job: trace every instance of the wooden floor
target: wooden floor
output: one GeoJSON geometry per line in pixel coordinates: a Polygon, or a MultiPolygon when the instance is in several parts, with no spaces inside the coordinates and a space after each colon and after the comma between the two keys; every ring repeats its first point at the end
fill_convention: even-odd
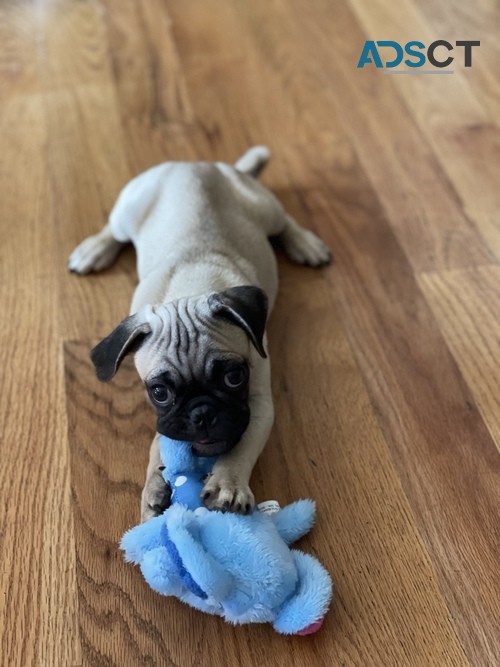
{"type": "Polygon", "coordinates": [[[499,5],[493,0],[473,4],[457,0],[251,0],[4,0],[0,5],[0,241],[1,298],[0,353],[2,372],[0,494],[0,665],[45,667],[163,665],[231,666],[492,667],[500,664],[499,516],[500,372],[500,88],[499,5]],[[257,500],[276,497],[284,504],[300,496],[315,496],[320,511],[316,527],[300,545],[324,561],[336,583],[336,599],[320,633],[308,638],[278,636],[269,626],[232,627],[151,593],[135,569],[123,563],[116,545],[125,529],[138,521],[139,499],[154,422],[130,362],[108,387],[96,382],[87,350],[125,315],[136,279],[132,249],[104,274],[81,278],[66,273],[66,258],[75,244],[101,227],[121,187],[132,175],[165,159],[235,159],[252,143],[268,143],[275,158],[263,179],[300,222],[319,232],[334,250],[335,263],[318,273],[280,260],[282,287],[270,328],[277,419],[273,434],[252,479],[257,500]],[[395,39],[402,43],[417,37],[427,42],[437,38],[482,39],[471,68],[465,71],[458,60],[453,76],[391,76],[355,68],[365,39],[395,39]]]}

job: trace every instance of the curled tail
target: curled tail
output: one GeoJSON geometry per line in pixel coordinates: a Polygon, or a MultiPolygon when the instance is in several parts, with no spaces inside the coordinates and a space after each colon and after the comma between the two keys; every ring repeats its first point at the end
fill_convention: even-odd
{"type": "Polygon", "coordinates": [[[236,161],[234,167],[239,171],[257,178],[265,167],[271,156],[270,150],[265,146],[255,146],[250,149],[236,161]]]}

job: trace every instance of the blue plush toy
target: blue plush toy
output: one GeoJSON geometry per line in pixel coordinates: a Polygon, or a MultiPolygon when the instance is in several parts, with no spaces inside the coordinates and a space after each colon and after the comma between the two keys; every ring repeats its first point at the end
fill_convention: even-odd
{"type": "Polygon", "coordinates": [[[288,634],[309,634],[319,629],[332,597],[332,581],[324,567],[313,557],[288,546],[310,531],[314,520],[315,504],[310,500],[300,500],[272,513],[255,509],[251,515],[245,516],[208,510],[201,504],[200,497],[204,478],[212,469],[217,457],[200,457],[193,455],[190,444],[171,440],[161,435],[160,452],[165,468],[162,475],[172,488],[171,505],[163,514],[129,530],[121,540],[126,560],[139,565],[146,580],[154,590],[165,595],[175,596],[194,607],[206,612],[219,615],[235,624],[254,622],[271,622],[277,632],[288,634]]]}

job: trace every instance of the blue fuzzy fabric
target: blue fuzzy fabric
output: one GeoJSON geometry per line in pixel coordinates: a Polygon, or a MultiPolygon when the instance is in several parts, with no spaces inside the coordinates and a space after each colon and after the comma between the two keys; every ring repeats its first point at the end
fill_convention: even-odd
{"type": "Polygon", "coordinates": [[[211,471],[216,459],[193,456],[189,443],[179,442],[160,436],[160,452],[165,468],[163,475],[172,488],[172,505],[160,516],[129,530],[122,538],[121,544],[126,560],[139,565],[146,580],[153,589],[164,595],[173,595],[196,608],[220,616],[235,624],[251,622],[270,622],[278,632],[286,634],[302,633],[318,626],[329,608],[333,586],[328,571],[313,557],[288,546],[310,531],[314,521],[315,505],[312,500],[299,500],[272,514],[264,514],[257,510],[247,516],[210,511],[202,506],[199,496],[205,476],[211,471]]]}

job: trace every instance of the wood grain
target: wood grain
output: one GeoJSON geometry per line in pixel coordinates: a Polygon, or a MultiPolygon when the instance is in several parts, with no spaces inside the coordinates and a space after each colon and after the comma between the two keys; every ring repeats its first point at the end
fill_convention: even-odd
{"type": "Polygon", "coordinates": [[[498,415],[500,411],[500,368],[498,362],[500,358],[500,266],[478,268],[474,270],[423,274],[419,276],[420,284],[451,350],[466,380],[475,400],[469,407],[472,411],[477,406],[496,444],[500,448],[500,425],[498,421],[498,415]]]}
{"type": "Polygon", "coordinates": [[[500,422],[498,356],[499,150],[497,8],[491,0],[470,7],[460,3],[373,0],[240,2],[232,0],[82,0],[8,0],[0,6],[0,290],[4,315],[0,325],[2,379],[0,497],[0,666],[17,667],[245,665],[379,667],[489,667],[500,664],[498,531],[500,422]],[[301,223],[320,232],[334,250],[335,264],[319,273],[280,261],[281,289],[270,330],[277,423],[251,482],[259,500],[275,496],[284,504],[300,496],[314,496],[318,503],[318,523],[300,545],[324,561],[336,581],[336,600],[321,632],[308,638],[281,638],[267,626],[232,627],[151,592],[135,569],[123,562],[116,545],[123,531],[138,520],[139,499],[154,422],[129,360],[110,386],[97,384],[87,356],[89,347],[127,313],[136,278],[134,253],[128,248],[109,271],[82,279],[66,273],[66,257],[75,244],[101,227],[121,187],[135,173],[166,159],[234,159],[252,143],[269,143],[275,158],[263,178],[301,223]],[[448,32],[483,41],[472,69],[447,77],[391,77],[355,68],[364,39],[417,38],[425,41],[448,32]]]}

